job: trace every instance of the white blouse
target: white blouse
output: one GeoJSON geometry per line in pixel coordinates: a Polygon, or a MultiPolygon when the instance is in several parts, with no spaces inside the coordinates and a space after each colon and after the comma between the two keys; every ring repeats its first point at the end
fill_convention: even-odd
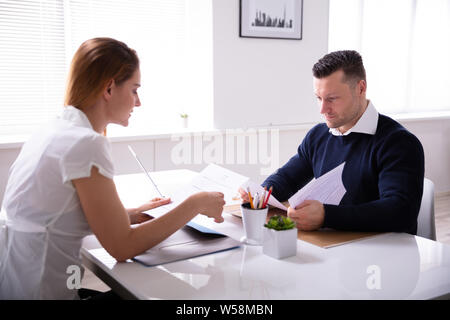
{"type": "Polygon", "coordinates": [[[0,299],[78,299],[77,291],[72,285],[68,285],[69,271],[79,268],[82,277],[84,270],[81,265],[80,249],[83,237],[91,233],[88,223],[82,210],[79,198],[71,180],[90,176],[92,166],[98,167],[100,174],[112,180],[114,171],[111,155],[111,147],[107,138],[94,131],[86,115],[80,110],[69,106],[64,109],[62,116],[43,128],[24,144],[22,150],[11,168],[2,206],[2,210],[6,215],[6,226],[0,229],[0,299]]]}

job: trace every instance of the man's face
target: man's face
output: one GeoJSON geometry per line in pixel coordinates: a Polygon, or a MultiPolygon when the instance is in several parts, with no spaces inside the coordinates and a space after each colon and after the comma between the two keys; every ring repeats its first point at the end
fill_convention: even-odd
{"type": "Polygon", "coordinates": [[[321,79],[314,78],[314,92],[318,100],[320,108],[320,113],[324,116],[326,123],[329,128],[337,128],[342,133],[354,126],[365,110],[366,104],[364,106],[366,85],[365,81],[361,80],[353,86],[348,83],[344,82],[344,73],[341,69],[321,79]]]}

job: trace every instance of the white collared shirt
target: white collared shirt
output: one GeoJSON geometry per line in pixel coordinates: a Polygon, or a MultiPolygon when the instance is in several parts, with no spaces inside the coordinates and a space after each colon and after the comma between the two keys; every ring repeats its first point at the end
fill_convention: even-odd
{"type": "Polygon", "coordinates": [[[370,100],[369,103],[365,111],[355,125],[344,133],[342,133],[336,128],[330,128],[329,131],[331,133],[335,136],[345,136],[353,132],[363,133],[373,135],[376,133],[379,115],[377,111],[370,100]]]}
{"type": "Polygon", "coordinates": [[[90,176],[92,166],[96,166],[101,174],[112,180],[113,168],[110,143],[107,138],[94,131],[86,115],[80,110],[73,107],[67,107],[59,118],[50,123],[35,134],[24,145],[18,157],[10,169],[10,173],[1,210],[6,212],[6,228],[2,228],[0,238],[7,239],[0,243],[0,299],[73,299],[78,297],[76,289],[68,287],[68,267],[78,268],[81,278],[83,274],[80,256],[82,237],[92,233],[81,207],[78,195],[71,181],[76,179],[90,176]]]}

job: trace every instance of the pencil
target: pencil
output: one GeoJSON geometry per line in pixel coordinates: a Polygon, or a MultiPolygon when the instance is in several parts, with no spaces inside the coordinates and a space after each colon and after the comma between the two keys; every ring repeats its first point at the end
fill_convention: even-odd
{"type": "Polygon", "coordinates": [[[249,188],[247,188],[249,199],[251,208],[254,209],[253,201],[249,188]]]}

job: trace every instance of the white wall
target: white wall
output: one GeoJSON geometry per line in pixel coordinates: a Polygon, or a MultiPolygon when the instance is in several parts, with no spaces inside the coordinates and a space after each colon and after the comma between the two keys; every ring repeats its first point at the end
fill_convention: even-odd
{"type": "Polygon", "coordinates": [[[317,111],[312,90],[312,67],[318,58],[326,54],[328,41],[328,0],[303,0],[303,35],[302,40],[239,38],[239,0],[214,0],[213,4],[214,52],[214,122],[215,128],[244,128],[248,127],[298,123],[312,123],[320,120],[317,111]]]}
{"type": "Polygon", "coordinates": [[[13,147],[5,149],[0,149],[0,203],[2,202],[3,198],[4,190],[6,186],[8,175],[9,168],[17,157],[19,153],[20,149],[17,147],[13,147]]]}
{"type": "Polygon", "coordinates": [[[415,135],[416,135],[423,145],[425,156],[425,176],[433,181],[435,185],[435,190],[437,193],[450,191],[450,118],[445,118],[443,119],[438,119],[425,121],[423,120],[409,120],[411,121],[402,120],[398,121],[415,135]]]}

